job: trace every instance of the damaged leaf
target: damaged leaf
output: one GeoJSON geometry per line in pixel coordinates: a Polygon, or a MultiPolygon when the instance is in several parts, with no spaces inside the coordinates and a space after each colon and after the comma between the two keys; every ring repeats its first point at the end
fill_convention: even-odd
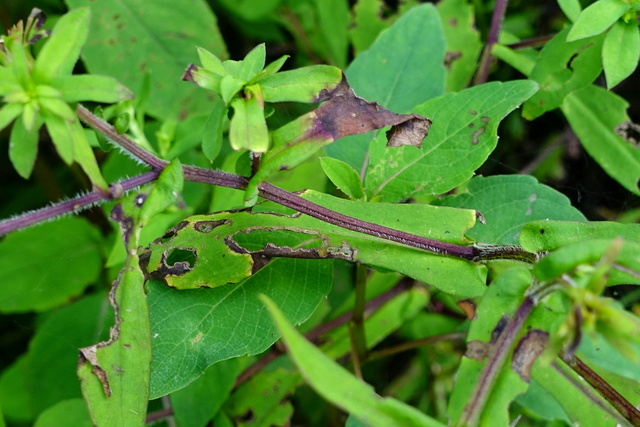
{"type": "Polygon", "coordinates": [[[416,114],[405,115],[393,113],[375,103],[366,101],[356,96],[345,79],[332,91],[322,93],[319,99],[328,101],[317,109],[304,115],[273,132],[272,136],[273,146],[263,157],[260,169],[251,179],[245,192],[245,205],[254,205],[258,195],[258,185],[276,171],[293,168],[309,158],[323,147],[344,136],[360,134],[388,126],[393,126],[389,134],[389,144],[420,146],[430,127],[431,120],[416,114]]]}
{"type": "Polygon", "coordinates": [[[497,126],[507,114],[537,91],[537,83],[529,81],[514,81],[505,83],[494,82],[470,88],[458,93],[450,93],[422,104],[414,109],[414,113],[432,118],[433,124],[421,150],[411,146],[388,149],[383,138],[379,136],[370,146],[370,159],[365,180],[365,188],[369,197],[382,196],[384,201],[394,202],[422,194],[439,194],[444,193],[470,179],[477,168],[481,166],[497,144],[497,126]]]}
{"type": "Polygon", "coordinates": [[[519,342],[514,352],[511,363],[511,367],[520,377],[525,382],[530,382],[532,365],[543,352],[549,339],[549,334],[541,330],[535,329],[527,332],[523,338],[519,342]]]}
{"type": "MultiPolygon", "coordinates": [[[[165,281],[168,285],[181,289],[193,289],[201,287],[214,287],[237,282],[250,275],[262,266],[272,257],[292,257],[325,259],[339,258],[395,270],[461,297],[477,296],[484,292],[484,267],[459,259],[440,256],[335,226],[308,216],[299,214],[287,215],[269,213],[221,212],[216,214],[194,216],[184,221],[152,244],[141,256],[147,278],[165,281]],[[461,279],[453,286],[449,279],[453,269],[461,279]]],[[[363,220],[394,227],[399,230],[456,244],[468,244],[464,233],[475,223],[475,211],[461,210],[422,205],[376,204],[343,200],[309,190],[302,195],[306,199],[338,212],[363,220]]]]}
{"type": "MultiPolygon", "coordinates": [[[[119,203],[112,212],[112,217],[120,224],[126,244],[128,256],[124,267],[113,284],[110,296],[110,300],[115,312],[115,322],[108,341],[80,349],[80,356],[78,364],[78,374],[85,399],[94,424],[109,426],[143,425],[146,417],[149,389],[149,382],[151,359],[151,341],[149,315],[146,297],[144,290],[144,277],[140,269],[137,251],[140,228],[135,223],[134,218],[125,212],[119,203]]],[[[135,196],[127,209],[132,212],[140,205],[135,196]]]]}

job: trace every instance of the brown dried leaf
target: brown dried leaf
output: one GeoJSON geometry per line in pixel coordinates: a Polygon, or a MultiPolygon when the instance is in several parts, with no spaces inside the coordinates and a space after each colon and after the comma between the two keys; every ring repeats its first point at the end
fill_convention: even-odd
{"type": "Polygon", "coordinates": [[[517,373],[523,381],[528,382],[530,381],[530,371],[533,364],[538,357],[544,350],[549,339],[549,334],[544,331],[535,329],[528,332],[519,342],[514,352],[511,364],[512,369],[517,373]]]}

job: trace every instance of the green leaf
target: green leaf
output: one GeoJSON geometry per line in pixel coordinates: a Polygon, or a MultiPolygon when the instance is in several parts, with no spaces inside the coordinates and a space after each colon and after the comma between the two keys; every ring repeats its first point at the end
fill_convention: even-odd
{"type": "Polygon", "coordinates": [[[202,149],[205,156],[212,162],[218,155],[222,148],[223,134],[225,123],[227,119],[228,109],[222,101],[218,98],[214,103],[213,108],[206,122],[202,138],[202,149]]]}
{"type": "Polygon", "coordinates": [[[108,192],[109,186],[103,178],[92,148],[89,143],[86,132],[82,127],[77,119],[70,123],[66,122],[74,145],[74,156],[76,161],[87,175],[94,186],[108,192]]]}
{"type": "Polygon", "coordinates": [[[618,19],[607,33],[604,40],[602,54],[603,66],[607,80],[607,87],[612,88],[633,73],[637,66],[640,55],[640,36],[637,19],[632,19],[627,22],[618,19]]]}
{"type": "Polygon", "coordinates": [[[74,153],[73,134],[68,121],[61,117],[45,111],[43,113],[43,117],[47,130],[58,153],[64,162],[68,164],[72,163],[74,159],[74,153]]]}
{"type": "Polygon", "coordinates": [[[470,237],[479,242],[504,245],[517,244],[520,231],[525,224],[538,219],[569,220],[579,221],[587,219],[578,210],[572,207],[568,198],[562,194],[543,184],[539,184],[534,177],[523,175],[505,175],[507,176],[475,177],[468,183],[467,192],[438,200],[436,204],[439,205],[478,210],[483,216],[486,224],[478,223],[467,233],[470,237]]]}
{"type": "Polygon", "coordinates": [[[16,120],[12,128],[9,143],[9,157],[15,169],[21,177],[25,179],[29,178],[33,169],[37,155],[38,149],[38,143],[40,126],[33,126],[30,132],[26,130],[22,120],[16,120]]]}
{"type": "Polygon", "coordinates": [[[455,92],[464,89],[468,84],[476,70],[478,60],[483,46],[480,40],[480,32],[475,28],[474,15],[474,7],[465,0],[446,0],[438,3],[437,7],[443,26],[444,33],[447,45],[446,50],[445,64],[447,68],[447,91],[455,92]]]}
{"type": "Polygon", "coordinates": [[[221,76],[225,75],[226,73],[222,60],[216,55],[201,47],[198,46],[196,47],[200,61],[200,62],[204,68],[208,70],[221,76]]]}
{"type": "Polygon", "coordinates": [[[272,13],[280,4],[284,0],[221,0],[220,3],[234,14],[242,19],[249,21],[257,21],[272,13]]]}
{"type": "Polygon", "coordinates": [[[14,69],[0,65],[0,96],[6,96],[12,93],[18,92],[22,92],[23,90],[18,80],[18,77],[14,71],[14,69]]]}
{"type": "Polygon", "coordinates": [[[151,397],[155,398],[180,389],[194,380],[209,366],[218,361],[247,354],[251,355],[263,352],[277,339],[276,330],[270,325],[268,314],[256,296],[265,293],[279,302],[293,323],[300,323],[307,319],[330,289],[332,281],[332,261],[300,260],[282,258],[274,260],[244,282],[211,289],[177,291],[157,282],[149,282],[148,287],[149,306],[152,322],[153,352],[151,387],[151,397]]]}
{"type": "Polygon", "coordinates": [[[136,253],[137,239],[132,237],[128,253],[127,261],[112,290],[112,303],[117,314],[115,328],[109,341],[80,349],[80,358],[78,362],[78,372],[84,397],[94,425],[109,426],[135,426],[144,425],[146,417],[149,392],[149,381],[151,361],[151,342],[149,312],[144,287],[144,276],[140,270],[138,257],[136,253]]]}
{"type": "Polygon", "coordinates": [[[533,269],[533,274],[538,280],[549,282],[563,274],[570,273],[580,265],[593,264],[605,258],[614,258],[610,261],[618,265],[625,267],[626,271],[612,271],[608,273],[611,277],[607,280],[609,285],[618,284],[636,284],[640,283],[637,275],[640,275],[640,247],[632,241],[626,241],[616,242],[612,239],[589,239],[565,245],[545,256],[533,269]],[[625,272],[636,272],[636,277],[625,272]],[[620,252],[611,254],[611,252],[616,250],[620,252]]]}
{"type": "Polygon", "coordinates": [[[0,311],[4,313],[47,310],[63,304],[82,293],[87,286],[95,282],[98,278],[102,264],[100,247],[102,243],[98,231],[81,218],[71,217],[8,235],[0,244],[0,281],[12,285],[0,287],[0,311]]]}
{"type": "Polygon", "coordinates": [[[424,4],[409,11],[378,37],[370,49],[357,56],[346,71],[349,82],[359,96],[369,100],[375,100],[386,108],[398,113],[405,113],[410,111],[417,105],[444,92],[446,73],[444,66],[445,42],[442,26],[436,8],[430,4],[424,4]]]}
{"type": "Polygon", "coordinates": [[[31,340],[25,361],[24,382],[29,404],[37,414],[57,403],[69,399],[81,397],[81,391],[76,372],[78,361],[78,348],[109,337],[109,326],[113,320],[113,313],[109,308],[107,297],[103,292],[86,297],[57,311],[50,313],[31,340]],[[47,393],[41,392],[46,387],[47,393]]]}
{"type": "Polygon", "coordinates": [[[619,18],[633,6],[630,2],[623,0],[598,0],[582,11],[575,22],[567,36],[567,42],[571,42],[577,40],[597,35],[602,33],[610,27],[619,18]]]}
{"type": "Polygon", "coordinates": [[[133,99],[133,93],[127,88],[111,77],[94,75],[75,75],[69,76],[58,77],[51,80],[51,85],[62,92],[63,100],[67,102],[90,101],[108,103],[114,103],[129,99],[133,99]]]}
{"type": "Polygon", "coordinates": [[[77,398],[63,401],[49,408],[41,414],[35,422],[34,427],[48,427],[52,426],[61,427],[93,427],[84,399],[77,398]]]}
{"type": "MultiPolygon", "coordinates": [[[[368,100],[374,100],[394,112],[401,113],[412,111],[415,106],[444,93],[446,77],[445,60],[445,38],[437,11],[432,4],[424,4],[411,9],[401,17],[389,28],[382,32],[370,48],[356,57],[346,71],[346,75],[356,94],[368,100]]],[[[357,170],[362,170],[369,145],[378,133],[372,132],[367,134],[343,138],[325,149],[327,155],[346,162],[357,170]]]]}
{"type": "Polygon", "coordinates": [[[420,412],[416,409],[392,398],[384,398],[376,394],[372,387],[356,378],[342,367],[321,352],[294,329],[275,303],[268,297],[262,295],[261,300],[266,305],[273,320],[277,326],[292,358],[305,379],[319,394],[337,406],[347,411],[366,423],[373,426],[441,426],[442,424],[420,412]]]}
{"type": "Polygon", "coordinates": [[[626,113],[628,104],[625,100],[613,93],[597,86],[591,86],[568,95],[562,105],[562,110],[585,149],[609,175],[634,194],[640,194],[638,183],[640,176],[640,152],[633,141],[627,141],[615,133],[623,134],[619,127],[630,121],[626,113]]]}
{"type": "Polygon", "coordinates": [[[269,143],[269,136],[263,110],[260,105],[257,99],[254,97],[246,100],[241,98],[234,98],[231,103],[234,113],[231,119],[229,133],[229,139],[231,146],[234,150],[246,149],[254,152],[258,152],[262,153],[267,151],[269,143]]]}
{"type": "Polygon", "coordinates": [[[497,144],[497,127],[501,120],[521,103],[535,93],[537,86],[533,81],[513,81],[505,83],[494,82],[470,88],[456,94],[450,94],[428,101],[414,109],[415,113],[429,117],[434,121],[422,148],[409,146],[393,148],[387,148],[380,136],[370,147],[370,160],[365,181],[365,188],[370,197],[381,195],[384,201],[393,202],[421,194],[437,194],[444,193],[461,184],[472,177],[475,170],[482,165],[497,144]]]}
{"type": "Polygon", "coordinates": [[[80,56],[81,50],[87,39],[89,28],[90,11],[89,8],[76,8],[63,15],[57,22],[53,29],[50,37],[37,55],[33,68],[33,74],[38,83],[47,83],[54,77],[70,75],[74,67],[80,56]]]}
{"type": "MultiPolygon", "coordinates": [[[[460,419],[465,416],[467,402],[474,398],[482,372],[492,354],[500,332],[501,319],[505,316],[511,317],[521,303],[525,292],[531,282],[531,273],[523,267],[515,267],[504,272],[491,284],[477,308],[467,339],[467,351],[457,372],[456,380],[447,411],[454,425],[459,425],[460,419]]],[[[485,425],[490,420],[490,424],[509,425],[508,411],[509,405],[514,398],[526,390],[527,384],[503,361],[496,369],[496,375],[487,395],[483,410],[480,414],[480,425],[485,425]]]]}
{"type": "Polygon", "coordinates": [[[286,369],[279,368],[268,372],[264,371],[260,372],[238,388],[224,405],[224,413],[236,420],[236,425],[241,425],[248,412],[252,415],[251,424],[265,426],[283,426],[289,424],[294,411],[293,406],[286,396],[292,394],[297,386],[303,381],[299,374],[286,369]]]}
{"type": "Polygon", "coordinates": [[[339,160],[328,157],[322,157],[320,160],[324,171],[336,187],[353,199],[364,199],[365,195],[361,180],[357,172],[348,164],[339,160]]]}
{"type": "Polygon", "coordinates": [[[37,414],[30,401],[31,395],[27,389],[25,380],[26,376],[25,373],[28,368],[26,365],[26,355],[21,355],[10,365],[3,370],[0,379],[0,398],[4,415],[13,421],[26,423],[35,419],[37,414]]]}
{"type": "Polygon", "coordinates": [[[560,106],[566,96],[572,92],[583,88],[590,84],[600,75],[602,67],[601,50],[604,35],[567,43],[566,38],[569,29],[566,28],[547,43],[541,51],[538,59],[529,77],[540,84],[540,90],[524,104],[522,114],[527,120],[532,120],[547,112],[560,106]]]}
{"type": "Polygon", "coordinates": [[[215,415],[229,397],[236,381],[237,377],[241,372],[242,364],[238,358],[234,358],[216,363],[209,367],[204,374],[186,387],[171,394],[171,405],[177,426],[205,426],[215,415]]]}
{"type": "Polygon", "coordinates": [[[239,78],[234,75],[230,74],[225,74],[220,81],[220,94],[226,105],[230,104],[235,95],[244,87],[247,81],[239,78]]]}
{"type": "Polygon", "coordinates": [[[384,21],[380,13],[384,6],[383,0],[358,0],[353,9],[353,22],[349,30],[349,36],[357,56],[363,51],[369,48],[381,31],[388,27],[388,23],[384,21]]]}
{"type": "Polygon", "coordinates": [[[636,224],[623,224],[605,221],[591,222],[556,221],[536,221],[525,225],[520,236],[520,243],[525,250],[532,252],[536,252],[554,250],[564,245],[589,239],[611,239],[617,237],[622,237],[623,239],[636,242],[640,241],[640,225],[636,224]]]}
{"type": "Polygon", "coordinates": [[[265,65],[266,51],[265,43],[261,43],[252,49],[245,57],[242,61],[242,72],[240,78],[246,80],[250,80],[263,70],[265,65]]]}
{"type": "MultiPolygon", "coordinates": [[[[260,251],[268,242],[277,247],[295,248],[298,244],[305,245],[298,248],[325,257],[329,255],[397,271],[460,297],[470,297],[482,294],[485,289],[485,267],[459,259],[445,257],[344,229],[307,216],[292,216],[242,212],[222,212],[217,214],[193,216],[179,225],[162,239],[153,243],[143,257],[148,277],[165,280],[169,285],[182,289],[219,286],[236,282],[250,275],[253,265],[252,251],[260,251]],[[456,281],[451,280],[451,271],[456,271],[456,281]]],[[[302,196],[313,202],[353,217],[433,239],[459,244],[468,244],[464,234],[475,222],[475,211],[420,205],[408,205],[352,202],[309,191],[302,196]]]]}
{"type": "Polygon", "coordinates": [[[20,116],[23,110],[23,106],[18,103],[9,103],[0,107],[0,131],[6,127],[15,119],[20,116]]]}
{"type": "Polygon", "coordinates": [[[184,179],[181,163],[177,158],[166,166],[158,177],[140,209],[139,215],[140,225],[145,226],[151,218],[164,211],[175,203],[183,189],[184,179]]]}
{"type": "Polygon", "coordinates": [[[350,23],[349,6],[347,0],[315,0],[315,6],[318,12],[319,28],[325,42],[324,47],[326,48],[330,63],[340,68],[344,68],[347,64],[347,58],[349,41],[348,36],[348,28],[350,23]]]}
{"type": "Polygon", "coordinates": [[[257,82],[266,77],[273,75],[279,71],[289,57],[289,55],[283,55],[283,56],[267,65],[261,72],[250,80],[251,84],[257,82]]]}
{"type": "Polygon", "coordinates": [[[570,21],[575,22],[578,18],[582,10],[582,7],[579,0],[558,0],[558,4],[565,15],[570,21]]]}
{"type": "Polygon", "coordinates": [[[319,95],[323,90],[330,91],[336,87],[342,80],[342,74],[341,70],[335,67],[326,65],[315,65],[277,73],[258,80],[259,85],[261,86],[265,102],[302,102],[306,103],[317,102],[319,95]]]}
{"type": "Polygon", "coordinates": [[[143,92],[145,76],[149,75],[151,90],[146,107],[146,113],[156,118],[163,119],[182,117],[208,109],[210,104],[207,93],[193,86],[179,82],[187,64],[195,63],[198,57],[194,46],[200,46],[220,57],[226,56],[226,48],[219,32],[215,16],[204,0],[186,0],[180,3],[180,11],[176,14],[176,3],[171,0],[157,0],[151,8],[146,0],[132,0],[125,3],[115,2],[97,2],[90,0],[66,0],[69,7],[90,6],[91,12],[90,37],[82,53],[84,63],[90,73],[112,76],[129,88],[139,97],[143,92]],[[105,50],[111,53],[105,56],[105,50]]]}

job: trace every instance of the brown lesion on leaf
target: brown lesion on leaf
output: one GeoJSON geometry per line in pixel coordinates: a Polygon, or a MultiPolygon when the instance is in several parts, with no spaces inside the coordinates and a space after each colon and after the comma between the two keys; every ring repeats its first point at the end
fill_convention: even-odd
{"type": "Polygon", "coordinates": [[[528,383],[530,380],[530,372],[533,364],[544,350],[549,339],[549,334],[541,330],[535,329],[528,332],[519,342],[514,352],[511,364],[511,368],[519,375],[522,380],[528,383]]]}
{"type": "Polygon", "coordinates": [[[458,51],[447,51],[445,55],[444,63],[445,69],[449,70],[454,62],[462,57],[462,52],[458,51]]]}
{"type": "Polygon", "coordinates": [[[220,220],[208,220],[196,221],[193,225],[194,230],[204,233],[209,233],[219,226],[224,225],[231,225],[232,221],[227,219],[220,220]]]}
{"type": "Polygon", "coordinates": [[[406,145],[421,146],[423,139],[427,136],[429,128],[432,122],[428,118],[415,114],[396,114],[374,102],[367,101],[357,96],[347,82],[345,77],[342,82],[332,90],[323,90],[317,98],[316,102],[328,101],[314,111],[315,115],[314,125],[303,139],[308,139],[310,135],[328,135],[333,141],[345,136],[360,134],[392,125],[392,129],[387,134],[389,141],[388,146],[396,147],[406,145]]]}
{"type": "Polygon", "coordinates": [[[169,247],[164,250],[161,256],[160,267],[153,271],[148,271],[148,264],[151,256],[151,252],[146,252],[140,255],[140,264],[146,280],[160,280],[164,281],[167,276],[177,277],[186,274],[194,269],[197,263],[198,258],[198,254],[196,249],[189,247],[169,247]]]}
{"type": "MultiPolygon", "coordinates": [[[[481,117],[481,119],[483,123],[483,125],[475,131],[473,132],[472,137],[472,142],[471,140],[472,145],[477,145],[480,141],[479,139],[481,135],[485,133],[487,124],[489,123],[490,119],[489,117],[485,116],[481,117]]],[[[468,127],[473,128],[474,123],[471,123],[468,127]]]]}
{"type": "Polygon", "coordinates": [[[467,342],[467,349],[464,356],[479,361],[481,361],[488,357],[493,347],[498,340],[501,334],[508,322],[508,315],[503,315],[498,322],[494,329],[492,330],[490,342],[484,342],[477,340],[467,342]]]}
{"type": "Polygon", "coordinates": [[[636,149],[640,148],[640,125],[636,124],[631,121],[626,121],[617,125],[614,129],[614,133],[622,138],[626,141],[630,143],[636,149]]]}

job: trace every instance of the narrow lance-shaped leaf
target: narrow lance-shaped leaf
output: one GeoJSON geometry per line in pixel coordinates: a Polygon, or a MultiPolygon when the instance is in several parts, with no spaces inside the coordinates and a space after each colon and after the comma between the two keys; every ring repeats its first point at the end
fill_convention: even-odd
{"type": "Polygon", "coordinates": [[[219,97],[214,103],[214,106],[207,120],[203,134],[202,147],[203,152],[208,159],[212,161],[217,157],[222,147],[224,124],[227,118],[228,109],[219,97]]]}
{"type": "Polygon", "coordinates": [[[326,65],[318,65],[314,66],[304,67],[292,70],[276,73],[257,80],[262,89],[265,102],[302,102],[307,103],[318,102],[318,97],[323,91],[330,92],[335,89],[342,80],[342,72],[338,68],[326,65]]]}
{"type": "Polygon", "coordinates": [[[29,131],[26,130],[21,120],[16,120],[11,131],[9,142],[9,157],[18,174],[25,179],[29,179],[34,166],[38,150],[39,125],[35,126],[29,131]]]}
{"type": "Polygon", "coordinates": [[[540,83],[540,90],[524,104],[522,114],[527,120],[533,120],[548,111],[555,109],[561,105],[565,97],[572,92],[583,88],[590,84],[600,75],[602,68],[601,50],[604,34],[592,38],[582,39],[568,43],[566,39],[569,27],[554,36],[544,47],[540,52],[538,59],[528,77],[540,83]]]}
{"type": "Polygon", "coordinates": [[[86,132],[82,127],[77,119],[67,125],[71,136],[74,147],[74,154],[75,160],[81,167],[95,186],[106,191],[109,187],[102,175],[93,151],[86,136],[86,132]]]}
{"type": "Polygon", "coordinates": [[[571,93],[565,99],[562,105],[562,110],[581,143],[586,150],[607,173],[627,189],[635,194],[640,194],[638,183],[640,176],[640,151],[636,134],[637,125],[631,122],[626,112],[628,104],[624,99],[611,92],[595,86],[590,86],[582,90],[571,93]]]}
{"type": "Polygon", "coordinates": [[[68,76],[57,77],[51,80],[51,85],[60,91],[62,95],[62,99],[67,102],[90,101],[108,103],[114,103],[129,99],[133,99],[133,93],[127,88],[113,78],[108,76],[90,75],[74,75],[68,76]]]}
{"type": "Polygon", "coordinates": [[[81,49],[87,38],[89,30],[89,23],[90,13],[89,8],[78,8],[72,10],[60,18],[56,24],[49,38],[37,56],[34,66],[33,73],[35,78],[47,82],[54,77],[59,76],[70,75],[75,65],[79,58],[81,49]]]}
{"type": "Polygon", "coordinates": [[[637,19],[630,19],[627,21],[619,19],[613,25],[606,35],[604,41],[602,53],[603,66],[607,81],[607,87],[612,88],[630,75],[636,69],[640,55],[640,34],[637,19]]]}
{"type": "Polygon", "coordinates": [[[273,320],[279,330],[292,358],[305,379],[315,390],[327,400],[351,413],[368,424],[374,426],[444,426],[440,423],[412,407],[392,398],[384,398],[376,394],[371,386],[359,380],[335,362],[326,356],[293,328],[273,301],[266,296],[262,296],[261,300],[266,305],[273,320]]]}
{"type": "Polygon", "coordinates": [[[112,212],[112,218],[120,223],[128,255],[124,268],[114,282],[110,297],[116,316],[116,323],[112,329],[109,341],[81,349],[78,370],[83,393],[94,424],[104,426],[143,425],[146,418],[149,390],[149,383],[151,360],[151,338],[149,312],[144,287],[144,277],[140,269],[137,251],[140,230],[135,219],[139,196],[135,196],[127,201],[127,209],[118,204],[112,212]]]}
{"type": "Polygon", "coordinates": [[[250,206],[256,202],[258,193],[257,186],[276,171],[294,167],[306,160],[323,147],[344,136],[364,133],[387,126],[394,126],[388,133],[388,145],[396,147],[402,145],[420,146],[431,125],[431,120],[416,114],[406,115],[396,114],[374,103],[367,102],[355,95],[344,78],[340,85],[328,93],[323,92],[317,101],[328,101],[317,109],[274,131],[272,135],[273,146],[262,159],[260,168],[250,181],[245,192],[245,203],[250,206]]]}
{"type": "Polygon", "coordinates": [[[627,11],[632,7],[631,3],[623,0],[598,0],[582,11],[575,22],[567,36],[567,41],[570,42],[602,33],[627,11]]]}

